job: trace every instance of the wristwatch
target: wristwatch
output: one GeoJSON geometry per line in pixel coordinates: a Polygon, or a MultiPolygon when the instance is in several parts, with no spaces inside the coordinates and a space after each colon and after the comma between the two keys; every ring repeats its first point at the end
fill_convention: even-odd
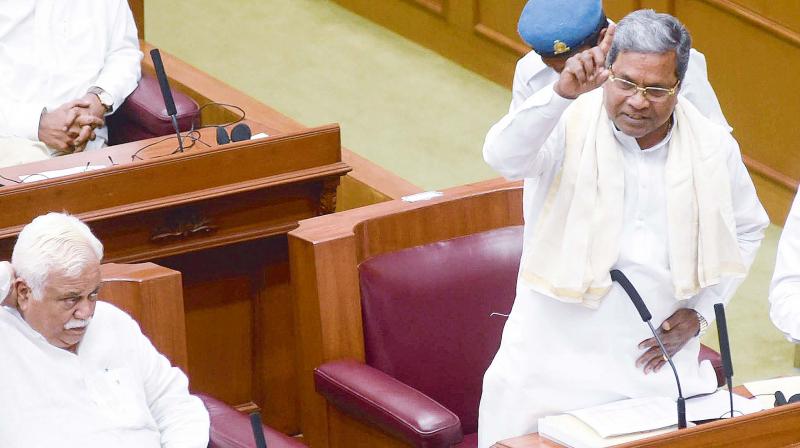
{"type": "Polygon", "coordinates": [[[699,328],[698,333],[694,336],[699,337],[700,337],[704,335],[707,330],[709,325],[705,318],[698,312],[695,310],[693,310],[696,314],[698,320],[699,328]]]}
{"type": "Polygon", "coordinates": [[[109,113],[113,111],[113,104],[114,104],[112,96],[107,92],[101,88],[96,86],[92,86],[86,91],[97,96],[100,102],[106,109],[106,113],[109,113]]]}

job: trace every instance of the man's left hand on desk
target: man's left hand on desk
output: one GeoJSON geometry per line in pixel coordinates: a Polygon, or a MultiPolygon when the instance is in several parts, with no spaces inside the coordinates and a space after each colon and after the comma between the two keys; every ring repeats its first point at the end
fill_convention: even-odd
{"type": "MultiPolygon", "coordinates": [[[[699,329],[699,323],[697,317],[697,313],[692,309],[684,308],[676,311],[656,329],[668,353],[672,356],[685,346],[688,341],[698,333],[699,329]]],[[[636,365],[643,368],[644,373],[657,372],[663,367],[666,362],[655,338],[648,338],[638,345],[639,349],[647,350],[636,360],[636,365]]]]}

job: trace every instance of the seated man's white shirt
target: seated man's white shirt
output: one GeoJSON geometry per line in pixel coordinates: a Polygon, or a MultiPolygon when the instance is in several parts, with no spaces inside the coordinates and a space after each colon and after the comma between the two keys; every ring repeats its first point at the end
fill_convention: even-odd
{"type": "Polygon", "coordinates": [[[780,238],[774,272],[771,284],[769,297],[770,305],[770,317],[775,326],[788,337],[797,341],[800,340],[800,194],[796,194],[780,238]]]}
{"type": "MultiPolygon", "coordinates": [[[[638,343],[652,336],[623,290],[616,283],[597,310],[561,302],[534,292],[522,281],[518,281],[517,296],[503,332],[501,346],[485,375],[479,421],[479,448],[487,448],[497,441],[535,431],[539,417],[630,397],[676,396],[675,380],[669,367],[647,375],[634,363],[643,351],[637,348],[638,343]]],[[[704,289],[691,300],[675,300],[669,264],[666,197],[664,174],[670,135],[652,148],[641,150],[635,139],[617,130],[609,120],[624,161],[624,213],[618,260],[612,268],[622,270],[636,287],[652,313],[654,325],[658,325],[680,308],[694,308],[711,323],[714,303],[728,301],[741,280],[728,278],[716,286],[704,289]]],[[[566,131],[562,115],[571,102],[557,95],[551,84],[531,96],[491,128],[484,144],[484,159],[506,178],[525,179],[523,202],[526,240],[531,236],[551,184],[562,165],[566,131]]],[[[727,161],[738,243],[745,266],[750,267],[768,221],[740,155],[737,143],[723,127],[707,123],[718,130],[719,145],[727,161]]],[[[673,358],[679,373],[685,397],[716,390],[716,377],[710,362],[698,363],[699,338],[693,338],[673,358]]],[[[602,95],[602,88],[586,94],[602,95]]]]}
{"type": "MultiPolygon", "coordinates": [[[[690,100],[697,109],[706,117],[729,130],[732,130],[725,118],[715,93],[708,80],[707,73],[707,66],[704,55],[694,49],[691,49],[688,67],[679,92],[680,95],[690,100]]],[[[509,113],[520,106],[526,99],[559,79],[559,74],[545,64],[536,52],[531,51],[518,61],[515,72],[512,93],[512,100],[509,113]]]]}
{"type": "Polygon", "coordinates": [[[200,399],[188,394],[188,381],[185,375],[155,349],[130,316],[107,302],[98,302],[94,316],[75,354],[53,346],[27,324],[14,308],[0,307],[0,427],[0,446],[7,448],[93,447],[168,448],[206,448],[209,437],[209,416],[200,399]]]}
{"type": "MultiPolygon", "coordinates": [[[[15,137],[37,141],[39,118],[43,109],[52,110],[69,101],[83,97],[91,86],[100,87],[113,97],[115,111],[136,87],[141,75],[140,68],[141,57],[135,23],[126,0],[17,0],[4,2],[0,27],[0,75],[0,137],[15,137]]],[[[99,148],[107,141],[107,128],[96,129],[97,139],[88,142],[87,149],[99,148]]]]}

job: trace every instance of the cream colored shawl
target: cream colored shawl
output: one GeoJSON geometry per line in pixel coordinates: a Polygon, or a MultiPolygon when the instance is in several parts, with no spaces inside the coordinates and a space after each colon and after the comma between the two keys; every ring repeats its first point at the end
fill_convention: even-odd
{"type": "MultiPolygon", "coordinates": [[[[526,239],[521,275],[532,289],[555,299],[597,308],[611,287],[610,270],[618,258],[620,234],[623,228],[624,174],[622,151],[612,132],[611,123],[603,106],[601,91],[580,96],[566,111],[566,145],[562,168],[552,183],[532,235],[526,239]]],[[[716,284],[726,275],[743,276],[746,272],[737,243],[730,191],[730,182],[725,155],[715,145],[719,138],[713,136],[710,123],[689,101],[680,97],[674,113],[674,123],[665,170],[667,201],[669,259],[675,298],[682,301],[696,295],[701,288],[716,284]]]]}

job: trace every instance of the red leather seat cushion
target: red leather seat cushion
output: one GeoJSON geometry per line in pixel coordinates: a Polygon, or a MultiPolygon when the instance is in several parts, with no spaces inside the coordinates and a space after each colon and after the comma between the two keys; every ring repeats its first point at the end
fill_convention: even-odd
{"type": "Polygon", "coordinates": [[[489,317],[492,312],[508,313],[513,303],[522,245],[522,226],[513,226],[386,254],[368,260],[359,266],[366,355],[368,364],[419,390],[449,409],[460,418],[465,435],[477,431],[477,418],[483,375],[499,346],[505,317],[489,317]]]}
{"type": "MultiPolygon", "coordinates": [[[[171,119],[167,112],[157,79],[147,74],[143,74],[138,86],[128,97],[117,112],[107,118],[109,129],[109,145],[118,144],[171,134],[175,132],[171,119]]],[[[173,97],[176,107],[179,127],[183,132],[191,129],[193,122],[197,116],[199,108],[196,102],[188,96],[176,90],[172,90],[173,97]]]]}

